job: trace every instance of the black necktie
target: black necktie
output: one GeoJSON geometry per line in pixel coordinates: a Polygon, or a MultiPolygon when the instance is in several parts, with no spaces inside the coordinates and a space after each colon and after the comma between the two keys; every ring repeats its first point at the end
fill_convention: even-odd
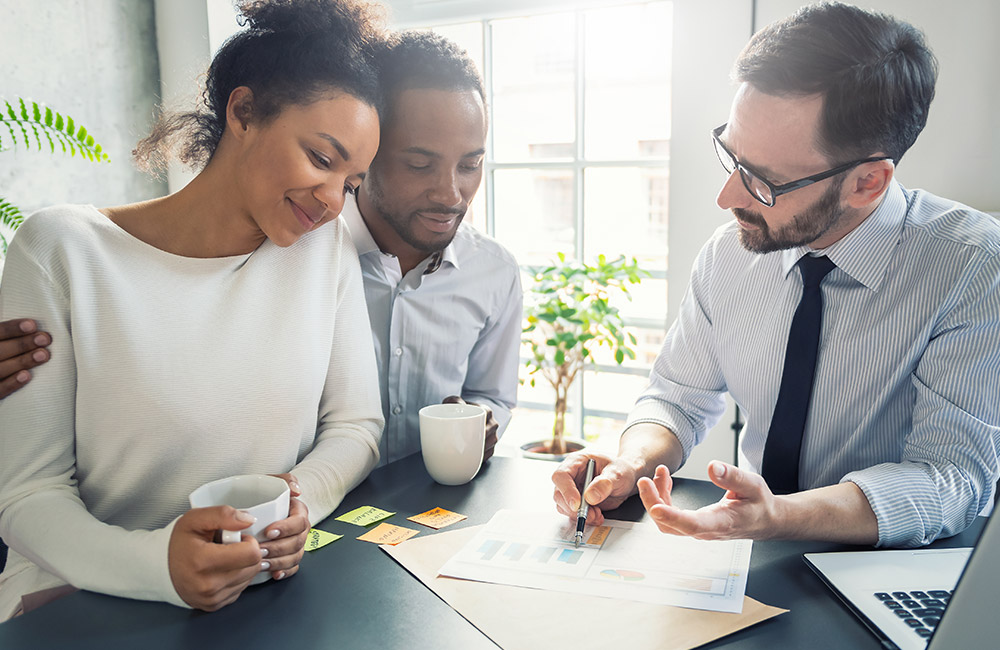
{"type": "Polygon", "coordinates": [[[762,474],[771,490],[777,494],[799,491],[799,461],[802,437],[812,394],[822,321],[823,300],[820,286],[823,279],[836,265],[826,257],[815,257],[807,254],[797,262],[803,279],[803,293],[790,327],[781,384],[766,441],[762,465],[762,474]]]}

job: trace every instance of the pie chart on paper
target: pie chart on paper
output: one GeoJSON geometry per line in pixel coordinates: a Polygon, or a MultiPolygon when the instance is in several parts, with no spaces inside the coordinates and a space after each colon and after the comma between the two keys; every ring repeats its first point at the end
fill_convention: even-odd
{"type": "Polygon", "coordinates": [[[645,577],[642,573],[634,571],[622,569],[607,569],[601,571],[600,575],[603,577],[627,581],[640,581],[645,579],[645,577]]]}

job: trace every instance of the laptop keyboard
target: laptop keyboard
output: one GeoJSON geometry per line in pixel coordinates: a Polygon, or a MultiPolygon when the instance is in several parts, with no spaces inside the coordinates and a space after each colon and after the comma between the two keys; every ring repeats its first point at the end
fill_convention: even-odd
{"type": "Polygon", "coordinates": [[[874,597],[880,601],[916,633],[923,638],[930,638],[942,615],[953,592],[945,590],[935,590],[921,591],[911,591],[875,592],[874,597]]]}

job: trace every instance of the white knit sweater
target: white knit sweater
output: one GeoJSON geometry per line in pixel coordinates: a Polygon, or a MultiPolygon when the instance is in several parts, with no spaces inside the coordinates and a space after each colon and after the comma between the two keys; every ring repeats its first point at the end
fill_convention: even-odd
{"type": "Polygon", "coordinates": [[[188,509],[187,494],[205,482],[233,474],[295,472],[313,523],[327,516],[377,462],[382,419],[375,364],[356,251],[339,220],[324,226],[284,249],[268,241],[250,255],[205,259],[185,258],[159,250],[129,235],[90,205],[47,208],[26,220],[10,247],[0,291],[0,318],[33,317],[52,335],[51,361],[35,370],[32,385],[0,402],[0,535],[12,550],[0,581],[0,622],[13,614],[23,594],[65,583],[106,594],[182,604],[172,585],[167,567],[167,547],[174,520],[188,509]]]}

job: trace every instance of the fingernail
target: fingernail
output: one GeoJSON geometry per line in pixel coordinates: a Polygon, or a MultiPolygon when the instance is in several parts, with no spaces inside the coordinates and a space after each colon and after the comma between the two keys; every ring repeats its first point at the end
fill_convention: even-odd
{"type": "Polygon", "coordinates": [[[280,534],[280,530],[278,529],[272,529],[267,532],[267,538],[270,539],[276,539],[280,534]]]}
{"type": "Polygon", "coordinates": [[[261,547],[260,550],[261,557],[266,557],[269,553],[268,549],[266,548],[261,547]]]}
{"type": "Polygon", "coordinates": [[[32,357],[35,361],[40,362],[45,361],[47,357],[46,351],[41,350],[36,350],[32,355],[32,357]]]}
{"type": "Polygon", "coordinates": [[[721,478],[725,475],[725,466],[720,463],[714,463],[712,469],[713,473],[716,477],[721,478]]]}
{"type": "Polygon", "coordinates": [[[41,346],[46,345],[48,342],[47,336],[40,334],[33,338],[35,344],[41,346]]]}
{"type": "Polygon", "coordinates": [[[235,517],[238,521],[251,524],[256,522],[256,517],[255,517],[247,512],[246,511],[238,510],[235,517]]]}
{"type": "Polygon", "coordinates": [[[34,321],[21,321],[19,327],[23,333],[29,333],[35,330],[36,325],[35,325],[34,321]]]}
{"type": "Polygon", "coordinates": [[[266,561],[262,561],[260,566],[262,571],[264,571],[269,570],[270,566],[270,562],[266,561]]]}
{"type": "Polygon", "coordinates": [[[16,381],[19,383],[24,383],[28,381],[30,377],[30,373],[27,371],[20,371],[16,376],[16,381]]]}
{"type": "Polygon", "coordinates": [[[275,579],[280,580],[286,577],[286,573],[284,571],[280,571],[275,579]]]}
{"type": "Polygon", "coordinates": [[[289,484],[291,489],[292,490],[300,494],[301,494],[301,489],[299,485],[295,482],[292,482],[289,484]]]}

